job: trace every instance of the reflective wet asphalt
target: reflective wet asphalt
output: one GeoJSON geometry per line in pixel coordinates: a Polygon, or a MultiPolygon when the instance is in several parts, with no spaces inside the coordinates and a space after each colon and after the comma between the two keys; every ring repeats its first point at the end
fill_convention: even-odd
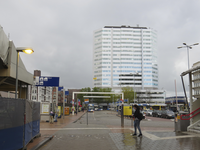
{"type": "Polygon", "coordinates": [[[131,120],[125,119],[125,127],[123,128],[120,127],[120,118],[116,116],[116,113],[107,111],[96,111],[98,112],[88,114],[88,126],[87,123],[87,113],[81,119],[62,128],[55,134],[53,139],[41,148],[41,150],[63,150],[67,149],[72,150],[196,150],[200,149],[200,135],[191,133],[177,133],[173,132],[174,122],[168,119],[169,120],[158,119],[154,120],[149,117],[150,119],[141,121],[141,124],[143,135],[142,137],[133,137],[134,130],[131,126],[131,120]]]}

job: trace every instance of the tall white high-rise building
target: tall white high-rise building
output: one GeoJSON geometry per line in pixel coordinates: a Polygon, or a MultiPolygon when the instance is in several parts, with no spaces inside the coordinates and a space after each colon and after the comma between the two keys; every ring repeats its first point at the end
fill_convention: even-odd
{"type": "Polygon", "coordinates": [[[117,26],[106,26],[102,28],[94,31],[93,62],[93,77],[94,75],[93,86],[96,87],[110,87],[117,90],[122,87],[129,86],[134,87],[134,89],[145,89],[149,90],[158,89],[159,85],[157,54],[157,32],[150,28],[145,27],[117,26]]]}

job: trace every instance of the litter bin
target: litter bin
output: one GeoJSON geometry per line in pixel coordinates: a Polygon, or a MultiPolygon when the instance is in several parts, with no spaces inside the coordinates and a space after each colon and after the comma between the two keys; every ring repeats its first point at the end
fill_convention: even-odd
{"type": "MultiPolygon", "coordinates": [[[[175,125],[175,130],[176,132],[183,131],[187,131],[187,128],[190,124],[190,120],[181,120],[180,116],[182,115],[186,115],[190,113],[187,112],[181,111],[178,113],[179,112],[175,113],[175,117],[174,121],[175,125]]],[[[191,116],[187,116],[182,118],[187,119],[191,116]]]]}

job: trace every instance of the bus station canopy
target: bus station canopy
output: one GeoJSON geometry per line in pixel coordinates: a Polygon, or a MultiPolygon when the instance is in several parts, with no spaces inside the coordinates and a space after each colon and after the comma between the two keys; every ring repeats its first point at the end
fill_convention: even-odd
{"type": "Polygon", "coordinates": [[[110,96],[82,96],[85,98],[110,98],[110,96]]]}

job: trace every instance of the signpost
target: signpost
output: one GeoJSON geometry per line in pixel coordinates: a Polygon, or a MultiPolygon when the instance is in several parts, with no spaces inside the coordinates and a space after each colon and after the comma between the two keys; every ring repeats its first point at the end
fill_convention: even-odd
{"type": "Polygon", "coordinates": [[[65,112],[64,114],[65,108],[65,89],[63,87],[63,118],[64,120],[65,112]]]}
{"type": "Polygon", "coordinates": [[[88,104],[89,103],[89,99],[84,99],[85,104],[88,104]]]}
{"type": "MultiPolygon", "coordinates": [[[[57,98],[58,93],[59,81],[59,77],[55,77],[41,76],[36,76],[35,78],[34,85],[36,86],[40,86],[47,87],[45,86],[52,87],[56,87],[56,106],[57,108],[58,96],[57,98]]],[[[47,110],[47,106],[46,102],[45,104],[42,104],[42,106],[44,110],[42,110],[42,114],[45,115],[46,113],[46,115],[48,114],[49,115],[50,110],[51,112],[50,107],[51,109],[50,105],[51,101],[50,103],[49,101],[48,106],[49,104],[48,111],[45,110],[47,110]]],[[[53,113],[55,111],[54,108],[54,103],[52,99],[52,109],[53,113]]],[[[56,112],[57,114],[57,109],[56,112]]],[[[41,116],[42,118],[42,115],[41,116]]],[[[49,118],[50,120],[50,117],[49,118]]]]}
{"type": "Polygon", "coordinates": [[[59,77],[53,77],[39,76],[40,77],[36,76],[35,78],[34,85],[37,86],[43,86],[58,87],[59,85],[59,77]]]}

